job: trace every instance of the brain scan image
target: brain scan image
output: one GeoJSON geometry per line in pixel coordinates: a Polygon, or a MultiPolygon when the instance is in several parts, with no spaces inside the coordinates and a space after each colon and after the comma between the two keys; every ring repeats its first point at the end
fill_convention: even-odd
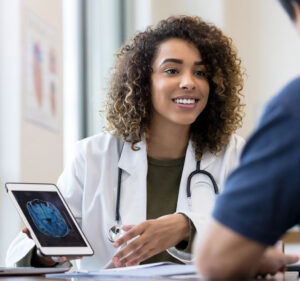
{"type": "Polygon", "coordinates": [[[67,236],[69,234],[70,230],[59,210],[55,207],[52,203],[38,199],[36,199],[27,202],[26,205],[28,211],[36,227],[40,232],[44,234],[55,238],[59,238],[67,236]]]}

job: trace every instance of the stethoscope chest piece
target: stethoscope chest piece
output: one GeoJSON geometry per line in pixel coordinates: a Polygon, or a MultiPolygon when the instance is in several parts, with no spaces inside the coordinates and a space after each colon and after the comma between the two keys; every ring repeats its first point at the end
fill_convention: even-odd
{"type": "Polygon", "coordinates": [[[124,234],[125,234],[125,232],[122,228],[122,225],[115,225],[111,227],[108,232],[107,236],[110,242],[114,243],[115,242],[124,234]]]}

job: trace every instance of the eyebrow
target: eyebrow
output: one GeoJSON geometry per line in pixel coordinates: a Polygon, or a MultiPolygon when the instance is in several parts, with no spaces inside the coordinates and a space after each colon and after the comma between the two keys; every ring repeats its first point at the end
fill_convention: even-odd
{"type": "MultiPolygon", "coordinates": [[[[183,60],[179,59],[172,58],[168,58],[164,60],[163,61],[160,65],[161,66],[166,63],[169,62],[177,63],[179,64],[183,64],[183,60]]],[[[203,61],[197,61],[193,64],[196,65],[204,65],[203,61]]]]}

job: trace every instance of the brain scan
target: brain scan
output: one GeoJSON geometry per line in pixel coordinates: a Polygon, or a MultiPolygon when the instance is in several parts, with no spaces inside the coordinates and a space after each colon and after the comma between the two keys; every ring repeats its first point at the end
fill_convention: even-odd
{"type": "Polygon", "coordinates": [[[26,206],[29,213],[37,229],[42,233],[48,236],[51,236],[57,238],[64,237],[68,235],[70,231],[65,221],[60,212],[52,203],[40,200],[41,199],[34,199],[34,200],[27,202],[26,206]]]}

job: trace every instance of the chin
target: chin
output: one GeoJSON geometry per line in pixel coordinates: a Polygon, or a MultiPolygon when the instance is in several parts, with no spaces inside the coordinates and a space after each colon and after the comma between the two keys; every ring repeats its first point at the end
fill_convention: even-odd
{"type": "Polygon", "coordinates": [[[182,120],[184,119],[179,120],[178,119],[175,123],[179,125],[185,126],[189,126],[193,124],[191,123],[194,123],[196,119],[197,118],[192,118],[194,119],[188,119],[182,120]]]}

